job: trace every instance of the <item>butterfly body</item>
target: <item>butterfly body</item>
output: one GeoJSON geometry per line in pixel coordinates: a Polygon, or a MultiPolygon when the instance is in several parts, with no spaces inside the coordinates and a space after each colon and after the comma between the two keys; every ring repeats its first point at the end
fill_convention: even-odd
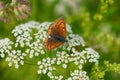
{"type": "Polygon", "coordinates": [[[43,44],[47,50],[51,50],[59,46],[65,42],[67,42],[66,37],[66,27],[65,22],[63,18],[59,18],[56,22],[50,25],[48,30],[49,38],[46,38],[43,44]]]}
{"type": "Polygon", "coordinates": [[[65,38],[56,36],[57,37],[50,37],[51,39],[57,42],[67,42],[67,40],[65,38]]]}

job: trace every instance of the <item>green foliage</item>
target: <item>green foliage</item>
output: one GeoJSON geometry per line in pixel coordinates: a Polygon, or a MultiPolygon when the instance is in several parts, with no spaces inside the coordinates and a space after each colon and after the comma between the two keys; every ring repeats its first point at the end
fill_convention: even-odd
{"type": "Polygon", "coordinates": [[[11,3],[13,1],[11,0],[0,0],[3,1],[4,4],[11,3]]]}
{"type": "Polygon", "coordinates": [[[90,79],[93,80],[99,80],[104,79],[104,78],[106,74],[106,72],[110,72],[110,71],[119,73],[120,75],[120,64],[114,63],[112,64],[107,61],[106,62],[105,60],[103,65],[95,65],[92,70],[91,77],[90,79]]]}

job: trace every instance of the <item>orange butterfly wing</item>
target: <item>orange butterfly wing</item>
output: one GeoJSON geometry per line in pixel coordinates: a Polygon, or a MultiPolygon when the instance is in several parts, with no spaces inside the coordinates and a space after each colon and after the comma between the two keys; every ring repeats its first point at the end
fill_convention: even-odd
{"type": "Polygon", "coordinates": [[[61,37],[66,38],[66,27],[65,22],[63,17],[62,17],[58,19],[55,23],[51,24],[48,30],[48,34],[51,36],[57,35],[61,37]]]}
{"type": "Polygon", "coordinates": [[[46,38],[43,44],[47,50],[50,50],[55,48],[61,45],[62,44],[64,43],[62,42],[57,42],[53,40],[50,38],[46,38]]]}
{"type": "MultiPolygon", "coordinates": [[[[64,19],[62,17],[60,18],[54,23],[49,26],[48,33],[51,37],[57,37],[66,38],[66,27],[64,19]]],[[[64,43],[62,42],[60,42],[55,40],[51,38],[46,38],[43,44],[47,50],[50,50],[55,48],[61,45],[62,44],[64,43]]]]}

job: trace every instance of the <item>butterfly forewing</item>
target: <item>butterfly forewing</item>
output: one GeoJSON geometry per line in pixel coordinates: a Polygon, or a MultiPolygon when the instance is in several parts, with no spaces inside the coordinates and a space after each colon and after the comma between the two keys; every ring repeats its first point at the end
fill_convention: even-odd
{"type": "Polygon", "coordinates": [[[50,39],[52,38],[46,38],[43,44],[47,50],[50,50],[55,48],[64,43],[61,42],[55,42],[57,41],[50,39]]]}
{"type": "Polygon", "coordinates": [[[64,18],[60,18],[60,19],[56,21],[55,26],[58,33],[64,38],[66,38],[66,27],[65,23],[64,18]]]}
{"type": "Polygon", "coordinates": [[[54,27],[54,26],[53,22],[49,27],[48,32],[48,34],[52,36],[53,34],[54,36],[54,32],[52,31],[54,27]]]}
{"type": "Polygon", "coordinates": [[[49,35],[52,36],[59,36],[63,38],[66,38],[66,27],[65,22],[63,18],[59,18],[55,23],[50,25],[48,32],[49,35]]]}

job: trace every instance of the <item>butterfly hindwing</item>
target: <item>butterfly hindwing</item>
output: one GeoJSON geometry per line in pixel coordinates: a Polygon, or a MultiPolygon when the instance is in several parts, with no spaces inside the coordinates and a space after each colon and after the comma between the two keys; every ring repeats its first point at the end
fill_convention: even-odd
{"type": "Polygon", "coordinates": [[[50,50],[55,48],[64,43],[61,42],[58,42],[50,38],[46,38],[43,44],[47,50],[50,50]]]}

